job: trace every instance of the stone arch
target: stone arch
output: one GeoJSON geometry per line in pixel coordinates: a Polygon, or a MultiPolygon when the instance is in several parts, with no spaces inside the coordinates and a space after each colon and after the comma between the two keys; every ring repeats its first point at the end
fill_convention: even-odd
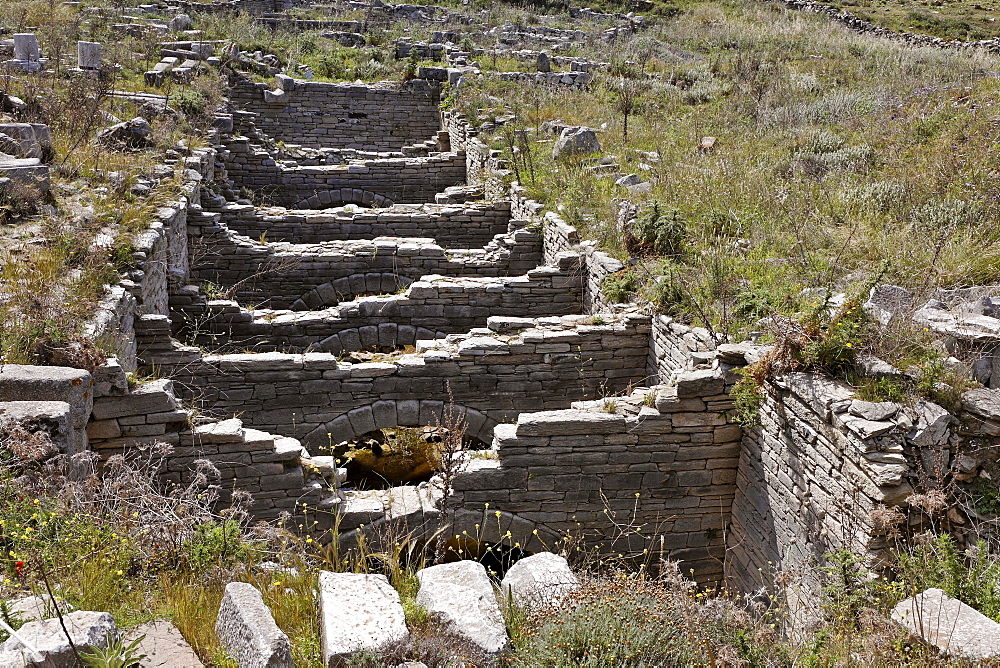
{"type": "Polygon", "coordinates": [[[447,336],[444,332],[437,332],[425,328],[388,322],[379,324],[343,330],[324,339],[314,346],[319,351],[332,353],[336,355],[364,350],[397,349],[413,345],[419,340],[435,339],[447,336]]]}
{"type": "Polygon", "coordinates": [[[290,308],[296,311],[315,310],[341,303],[365,294],[393,294],[412,283],[413,279],[402,275],[386,272],[367,272],[354,274],[336,279],[310,290],[292,304],[290,308]]]}
{"type": "Polygon", "coordinates": [[[330,208],[347,204],[356,204],[373,208],[386,208],[392,206],[395,202],[384,196],[370,191],[353,188],[342,188],[315,192],[312,196],[296,202],[290,209],[319,209],[330,208]]]}
{"type": "MultiPolygon", "coordinates": [[[[315,429],[302,440],[311,452],[329,444],[355,440],[372,431],[400,426],[405,427],[431,426],[445,423],[445,402],[427,399],[407,399],[403,400],[384,400],[353,409],[315,429]]],[[[465,422],[466,435],[488,445],[492,443],[494,428],[497,422],[478,410],[454,404],[455,417],[465,422]]]]}

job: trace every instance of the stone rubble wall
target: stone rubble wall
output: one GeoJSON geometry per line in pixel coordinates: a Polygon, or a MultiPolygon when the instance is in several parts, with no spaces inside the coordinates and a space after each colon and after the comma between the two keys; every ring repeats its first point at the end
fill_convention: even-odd
{"type": "Polygon", "coordinates": [[[396,205],[389,208],[355,211],[339,209],[316,211],[293,210],[278,207],[258,208],[251,205],[229,204],[217,210],[221,215],[220,221],[236,233],[252,238],[266,237],[269,241],[284,241],[305,244],[336,240],[362,240],[385,236],[404,237],[429,237],[444,248],[474,248],[486,246],[497,234],[506,234],[511,217],[509,201],[498,201],[485,203],[467,203],[463,205],[424,204],[420,205],[396,205]]]}
{"type": "Polygon", "coordinates": [[[852,415],[853,390],[842,383],[811,374],[793,373],[767,384],[759,428],[745,430],[728,542],[726,575],[730,585],[741,591],[755,591],[762,587],[781,590],[793,609],[807,609],[815,604],[814,594],[819,588],[818,575],[811,566],[842,547],[867,556],[870,565],[877,566],[888,543],[876,527],[872,513],[881,505],[903,505],[913,490],[905,479],[911,467],[904,453],[904,435],[913,426],[902,413],[891,409],[892,416],[875,421],[852,415]],[[799,574],[791,584],[777,585],[773,576],[782,571],[799,574]]]}
{"type": "Polygon", "coordinates": [[[454,151],[463,150],[466,156],[466,184],[481,187],[487,199],[492,200],[509,199],[509,190],[504,177],[509,171],[505,170],[500,151],[491,148],[478,138],[478,131],[471,127],[464,115],[454,111],[443,114],[443,125],[448,135],[450,148],[454,151]]]}
{"type": "Polygon", "coordinates": [[[721,581],[725,556],[725,534],[734,497],[742,429],[730,419],[732,377],[718,367],[678,375],[673,386],[656,386],[632,395],[576,404],[570,409],[518,415],[516,424],[500,424],[495,430],[494,447],[499,460],[460,476],[454,485],[456,492],[450,504],[456,510],[454,530],[470,530],[476,525],[487,528],[487,540],[500,538],[506,530],[512,531],[506,542],[518,541],[530,550],[545,546],[541,536],[572,536],[582,538],[588,547],[634,559],[638,563],[655,563],[661,558],[680,560],[685,574],[693,570],[695,579],[703,583],[721,581]],[[495,526],[501,536],[489,536],[495,526]]]}
{"type": "Polygon", "coordinates": [[[173,381],[166,379],[155,380],[130,388],[120,367],[114,362],[100,370],[97,397],[93,402],[92,416],[86,426],[90,447],[103,461],[117,454],[132,454],[156,444],[170,445],[169,453],[164,455],[160,478],[163,482],[184,485],[190,484],[199,473],[199,461],[209,461],[218,473],[209,475],[209,481],[219,486],[220,503],[231,503],[234,489],[250,494],[252,498],[251,516],[259,520],[276,520],[281,512],[302,515],[302,504],[315,507],[328,497],[327,486],[302,468],[308,461],[301,445],[294,439],[245,428],[237,418],[192,424],[192,413],[181,406],[175,395],[173,381]]]}
{"type": "Polygon", "coordinates": [[[380,237],[373,240],[332,241],[319,244],[261,243],[233,233],[224,225],[207,221],[209,225],[198,230],[200,242],[207,251],[191,271],[191,279],[235,288],[235,298],[243,304],[267,305],[271,308],[306,308],[305,304],[294,306],[309,292],[340,278],[369,273],[390,274],[412,280],[426,275],[471,276],[485,277],[522,274],[538,266],[541,253],[541,238],[535,229],[521,221],[510,221],[512,232],[497,238],[483,250],[447,251],[429,239],[380,237]]]}
{"type": "Polygon", "coordinates": [[[676,373],[693,369],[699,364],[712,357],[716,346],[708,330],[700,327],[691,327],[675,321],[668,316],[654,315],[652,319],[652,329],[650,341],[648,370],[650,384],[665,383],[676,373]]]}
{"type": "MultiPolygon", "coordinates": [[[[202,355],[174,368],[164,368],[184,390],[182,394],[204,410],[217,414],[239,414],[243,421],[255,427],[302,439],[314,455],[323,447],[360,436],[375,429],[373,414],[386,400],[411,408],[421,400],[432,402],[423,425],[435,425],[446,399],[498,422],[512,419],[521,412],[560,408],[575,400],[586,399],[641,383],[645,374],[649,327],[649,317],[625,313],[599,325],[589,324],[590,316],[570,316],[535,319],[490,318],[490,330],[474,330],[473,334],[448,336],[447,341],[426,342],[434,348],[418,347],[418,352],[391,361],[355,364],[340,361],[330,353],[285,354],[281,353],[202,355]]],[[[470,434],[487,441],[493,437],[489,427],[470,425],[470,434]]]]}
{"type": "Polygon", "coordinates": [[[301,166],[289,166],[276,162],[271,153],[262,147],[251,145],[250,140],[237,138],[226,141],[223,159],[234,188],[246,188],[280,206],[293,206],[321,192],[350,189],[381,196],[395,203],[421,203],[434,201],[435,195],[448,187],[464,184],[466,178],[466,161],[464,153],[438,153],[425,157],[384,158],[368,160],[358,160],[348,164],[301,166]]]}
{"type": "Polygon", "coordinates": [[[362,286],[353,285],[349,277],[329,284],[329,294],[319,291],[304,300],[308,311],[258,309],[250,311],[239,306],[237,302],[221,300],[211,301],[193,290],[172,297],[173,334],[177,338],[218,352],[251,349],[258,352],[282,351],[289,352],[322,351],[337,354],[362,350],[392,350],[414,345],[418,341],[486,326],[489,318],[494,316],[533,317],[569,315],[581,312],[582,295],[579,256],[565,255],[556,267],[539,267],[522,276],[489,278],[453,278],[441,276],[425,276],[409,285],[404,294],[381,297],[364,297],[351,302],[342,296],[364,292],[379,292],[379,281],[389,274],[358,275],[362,286]],[[341,303],[333,308],[319,309],[337,302],[341,303]]]}
{"type": "Polygon", "coordinates": [[[280,75],[276,79],[277,90],[273,91],[266,85],[245,81],[237,82],[231,87],[230,100],[235,108],[257,114],[254,122],[258,128],[276,140],[314,147],[336,147],[384,151],[427,139],[440,129],[440,87],[424,80],[413,80],[406,83],[384,82],[377,84],[311,82],[280,75]]]}

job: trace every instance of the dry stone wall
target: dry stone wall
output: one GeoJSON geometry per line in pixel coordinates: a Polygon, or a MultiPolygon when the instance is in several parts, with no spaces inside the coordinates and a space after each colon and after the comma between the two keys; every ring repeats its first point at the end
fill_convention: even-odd
{"type": "MultiPolygon", "coordinates": [[[[449,395],[457,405],[476,410],[497,422],[513,419],[520,412],[562,407],[575,400],[591,398],[641,383],[645,375],[649,323],[648,317],[626,314],[603,324],[582,324],[590,321],[589,316],[568,316],[543,319],[493,318],[490,329],[476,329],[466,335],[452,335],[429,349],[386,362],[351,364],[326,353],[287,354],[277,353],[206,355],[169,370],[185,390],[184,394],[206,409],[222,414],[239,414],[248,425],[301,438],[315,455],[320,447],[355,438],[375,429],[370,418],[374,406],[382,401],[415,402],[432,396],[438,412],[449,395]],[[504,332],[526,328],[518,334],[504,332]]],[[[487,441],[491,435],[476,428],[472,433],[487,441]]],[[[435,425],[433,412],[421,424],[435,425]]]]}
{"type": "Polygon", "coordinates": [[[436,204],[400,205],[367,211],[336,209],[317,211],[290,210],[278,207],[258,208],[251,205],[229,204],[217,210],[221,215],[220,221],[239,234],[254,238],[265,236],[270,241],[285,241],[304,244],[336,240],[362,240],[383,236],[406,237],[429,237],[444,248],[476,248],[485,246],[497,235],[506,234],[511,217],[509,201],[485,202],[460,205],[440,205],[436,204]]]}
{"type": "Polygon", "coordinates": [[[534,532],[541,526],[547,536],[581,535],[589,547],[630,557],[638,563],[650,563],[662,557],[679,560],[685,573],[692,571],[699,582],[721,581],[725,551],[725,532],[733,502],[742,431],[730,418],[732,381],[719,369],[705,369],[678,375],[673,386],[655,386],[636,396],[585,403],[573,409],[519,415],[516,424],[500,424],[495,430],[496,465],[464,474],[455,482],[458,529],[474,525],[512,530],[511,540],[538,550],[540,541],[534,532]],[[507,514],[508,518],[494,517],[496,512],[507,514]]]}
{"type": "Polygon", "coordinates": [[[732,585],[743,592],[775,587],[774,576],[781,571],[798,575],[782,592],[794,609],[808,609],[815,604],[814,593],[819,587],[815,570],[804,567],[823,562],[826,555],[844,547],[866,556],[876,567],[887,543],[873,516],[879,505],[902,505],[913,490],[906,478],[912,464],[904,454],[905,435],[915,426],[900,408],[893,404],[868,404],[856,401],[851,387],[813,374],[792,373],[768,385],[759,428],[746,430],[743,440],[725,571],[732,585]]]}
{"type": "Polygon", "coordinates": [[[224,162],[234,188],[248,188],[278,205],[293,206],[320,193],[348,189],[380,196],[394,203],[420,203],[434,201],[435,195],[449,187],[464,183],[467,176],[464,153],[441,153],[425,157],[408,157],[361,160],[348,164],[301,166],[277,162],[268,150],[250,145],[249,140],[237,139],[226,143],[224,162]]]}
{"type": "Polygon", "coordinates": [[[421,80],[413,80],[404,84],[385,82],[381,84],[340,84],[303,81],[280,75],[276,79],[277,89],[247,81],[237,82],[231,87],[230,100],[234,107],[257,114],[254,125],[276,140],[316,147],[336,147],[369,150],[386,150],[425,140],[440,130],[440,86],[421,80]]]}
{"type": "Polygon", "coordinates": [[[518,275],[536,267],[541,254],[541,238],[534,227],[524,226],[524,221],[511,221],[512,233],[498,238],[484,250],[447,251],[430,239],[381,237],[372,240],[334,241],[316,244],[262,243],[232,233],[224,224],[206,227],[199,231],[202,245],[208,249],[192,272],[192,279],[234,288],[236,299],[246,304],[267,305],[272,308],[306,308],[305,303],[297,304],[306,294],[340,278],[373,273],[391,274],[412,280],[425,275],[476,276],[518,275]]]}
{"type": "Polygon", "coordinates": [[[174,332],[177,338],[213,349],[252,349],[260,352],[279,350],[288,352],[323,351],[336,354],[361,350],[397,349],[412,345],[418,340],[485,327],[489,318],[494,316],[537,317],[568,315],[581,312],[582,285],[579,258],[567,253],[556,267],[539,267],[517,277],[477,278],[450,278],[442,276],[425,276],[410,285],[402,295],[364,297],[355,301],[348,301],[345,295],[386,292],[383,282],[388,274],[357,275],[360,284],[347,277],[326,285],[330,291],[316,290],[314,301],[308,293],[305,300],[308,311],[258,309],[250,312],[232,301],[210,301],[193,290],[172,298],[174,332]],[[339,301],[339,307],[316,310],[339,301]]]}

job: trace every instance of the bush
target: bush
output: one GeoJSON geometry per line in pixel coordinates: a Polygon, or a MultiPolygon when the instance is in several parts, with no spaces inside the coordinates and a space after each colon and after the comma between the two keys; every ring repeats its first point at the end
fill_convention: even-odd
{"type": "Polygon", "coordinates": [[[602,580],[587,585],[563,604],[558,612],[543,614],[529,623],[529,628],[534,627],[514,655],[512,663],[516,666],[681,666],[697,657],[683,630],[687,622],[679,611],[673,598],[662,588],[651,582],[638,580],[602,580]]]}
{"type": "Polygon", "coordinates": [[[642,255],[653,254],[666,257],[676,258],[683,255],[688,231],[686,219],[680,211],[661,207],[658,202],[654,202],[651,206],[644,210],[629,227],[626,234],[626,250],[633,255],[642,255]]]}
{"type": "Polygon", "coordinates": [[[640,281],[635,273],[629,270],[623,270],[616,273],[605,276],[601,283],[601,293],[605,298],[614,303],[624,303],[634,296],[640,285],[640,281]]]}

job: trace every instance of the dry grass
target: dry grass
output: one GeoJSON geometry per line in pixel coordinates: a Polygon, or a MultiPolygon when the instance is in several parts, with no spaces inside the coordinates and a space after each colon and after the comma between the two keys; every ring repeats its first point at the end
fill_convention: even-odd
{"type": "MultiPolygon", "coordinates": [[[[603,155],[614,155],[622,173],[635,173],[652,183],[652,194],[636,198],[644,207],[655,201],[685,222],[686,252],[677,267],[686,290],[700,301],[689,317],[713,321],[717,328],[739,334],[764,315],[797,311],[799,291],[807,286],[841,289],[868,276],[885,263],[887,280],[911,287],[951,287],[1000,281],[1000,248],[997,244],[998,188],[989,148],[994,143],[998,61],[985,53],[917,49],[851,32],[820,17],[781,10],[776,4],[705,2],[613,49],[593,43],[590,57],[609,60],[629,58],[645,70],[648,83],[637,113],[629,118],[629,141],[623,141],[617,102],[598,85],[581,92],[504,83],[485,76],[457,96],[458,107],[477,123],[513,110],[519,126],[535,129],[542,121],[561,118],[570,123],[607,128],[600,136],[603,155]],[[703,136],[716,137],[714,150],[696,150],[703,136]]],[[[629,195],[610,178],[594,176],[584,164],[552,162],[550,139],[536,134],[533,177],[522,169],[521,177],[534,197],[563,207],[563,216],[614,254],[624,255],[615,199],[629,195]]],[[[646,284],[665,272],[659,259],[651,258],[634,270],[646,284]]],[[[498,137],[493,146],[510,151],[498,137]]]]}

